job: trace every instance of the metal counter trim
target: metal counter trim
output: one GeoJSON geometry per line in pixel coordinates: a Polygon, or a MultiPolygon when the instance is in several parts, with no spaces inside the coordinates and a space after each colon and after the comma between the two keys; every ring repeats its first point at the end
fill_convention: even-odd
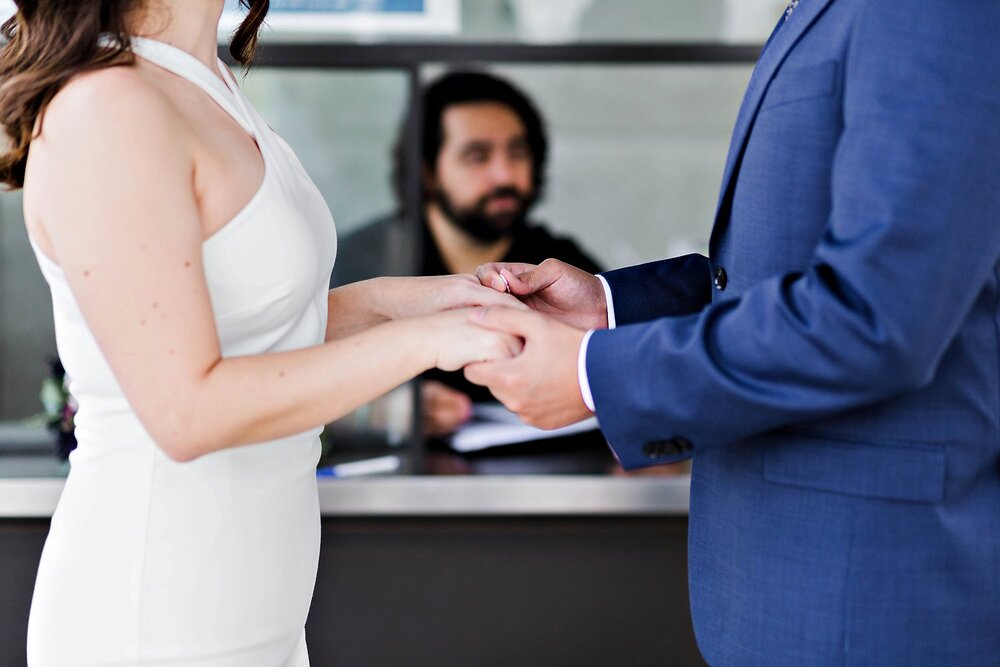
{"type": "MultiPolygon", "coordinates": [[[[687,515],[691,477],[685,475],[651,478],[620,478],[601,476],[535,476],[513,475],[458,477],[410,476],[336,480],[319,480],[319,500],[322,517],[519,516],[530,516],[687,515]]],[[[0,519],[50,518],[55,509],[64,484],[63,479],[38,478],[34,479],[0,479],[0,519]]]]}

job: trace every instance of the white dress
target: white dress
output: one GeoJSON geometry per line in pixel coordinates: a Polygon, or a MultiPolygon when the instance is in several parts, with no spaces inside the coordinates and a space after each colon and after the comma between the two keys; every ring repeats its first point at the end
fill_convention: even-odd
{"type": "MultiPolygon", "coordinates": [[[[70,457],[71,469],[41,557],[29,621],[28,660],[32,667],[88,665],[308,666],[303,630],[314,586],[319,549],[319,514],[315,469],[320,451],[318,429],[274,441],[220,451],[183,464],[169,459],[156,445],[135,415],[85,322],[62,270],[36,246],[38,261],[52,292],[57,346],[80,407],[75,424],[79,445],[70,457]]],[[[285,351],[322,343],[327,319],[327,287],[336,252],[334,223],[324,200],[292,152],[251,107],[224,64],[217,63],[228,84],[186,52],[156,41],[135,39],[135,54],[197,84],[257,140],[265,163],[264,183],[243,211],[203,244],[204,266],[223,357],[285,351]]]]}

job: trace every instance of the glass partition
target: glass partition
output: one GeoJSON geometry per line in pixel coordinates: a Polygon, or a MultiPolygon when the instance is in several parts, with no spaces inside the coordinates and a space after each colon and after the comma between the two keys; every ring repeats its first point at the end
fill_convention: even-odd
{"type": "Polygon", "coordinates": [[[285,69],[263,67],[249,73],[240,83],[254,105],[275,131],[290,144],[323,194],[333,214],[339,235],[347,233],[370,220],[391,210],[395,203],[390,181],[391,151],[399,125],[405,113],[409,91],[409,78],[406,72],[377,70],[285,69]]]}
{"type": "MultiPolygon", "coordinates": [[[[453,0],[459,12],[458,30],[402,33],[367,30],[276,32],[265,37],[260,66],[240,80],[249,97],[275,130],[289,142],[326,198],[342,236],[398,209],[391,181],[392,149],[415,87],[447,70],[482,66],[512,81],[534,100],[546,121],[551,148],[545,197],[532,215],[557,233],[570,236],[603,266],[611,268],[707,248],[727,144],[756,53],[785,5],[784,0],[559,0],[453,0]]],[[[1,193],[0,198],[0,457],[15,442],[55,450],[38,417],[27,429],[24,421],[43,412],[39,395],[55,354],[50,298],[26,239],[17,193],[1,193]]],[[[417,442],[418,419],[413,388],[408,386],[381,402],[366,407],[331,429],[334,442],[374,443],[393,447],[417,442]]],[[[379,10],[376,0],[274,0],[276,11],[331,5],[379,10]]],[[[443,6],[428,1],[406,0],[402,6],[431,9],[443,6]]],[[[419,187],[413,187],[408,211],[418,210],[419,187]]],[[[386,265],[401,266],[410,261],[388,256],[386,265]]]]}

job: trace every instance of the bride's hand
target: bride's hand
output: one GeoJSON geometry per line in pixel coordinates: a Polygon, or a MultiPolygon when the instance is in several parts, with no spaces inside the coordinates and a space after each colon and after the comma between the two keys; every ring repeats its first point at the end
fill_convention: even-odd
{"type": "Polygon", "coordinates": [[[384,285],[382,292],[391,319],[419,316],[459,308],[504,306],[522,309],[526,307],[514,296],[483,286],[478,278],[470,274],[456,274],[440,276],[397,278],[382,278],[384,285]]]}
{"type": "Polygon", "coordinates": [[[474,324],[469,317],[474,309],[462,308],[429,316],[427,320],[431,325],[428,335],[432,337],[435,353],[435,367],[445,371],[456,371],[471,363],[481,362],[513,357],[520,353],[523,345],[522,339],[512,335],[489,330],[474,324]]]}

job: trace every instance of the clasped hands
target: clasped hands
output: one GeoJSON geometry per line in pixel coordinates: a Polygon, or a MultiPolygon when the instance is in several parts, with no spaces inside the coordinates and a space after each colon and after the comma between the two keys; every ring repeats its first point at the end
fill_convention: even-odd
{"type": "Polygon", "coordinates": [[[555,428],[577,422],[592,415],[581,394],[578,376],[578,354],[586,330],[608,327],[607,308],[603,286],[597,277],[558,260],[551,259],[536,265],[509,263],[488,264],[478,267],[476,276],[482,284],[500,292],[508,291],[529,308],[497,306],[478,309],[469,314],[470,321],[483,328],[515,336],[523,342],[520,353],[510,357],[467,365],[463,373],[470,382],[487,387],[499,401],[529,424],[546,429],[555,428]]]}

